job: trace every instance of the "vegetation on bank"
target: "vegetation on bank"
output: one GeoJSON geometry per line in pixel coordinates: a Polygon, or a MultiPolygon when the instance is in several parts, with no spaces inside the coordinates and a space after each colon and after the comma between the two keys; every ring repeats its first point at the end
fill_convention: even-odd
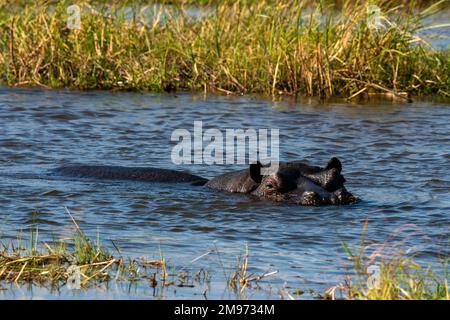
{"type": "Polygon", "coordinates": [[[450,294],[448,280],[448,275],[442,278],[435,274],[428,268],[424,268],[414,261],[413,257],[399,253],[383,261],[378,265],[373,265],[373,268],[365,262],[361,256],[352,256],[355,260],[355,266],[356,280],[352,280],[348,279],[346,283],[340,284],[329,288],[325,293],[324,297],[330,299],[344,298],[349,299],[376,300],[450,300],[450,294]]]}
{"type": "MultiPolygon", "coordinates": [[[[206,7],[210,7],[220,5],[226,5],[231,6],[235,4],[237,0],[90,0],[85,2],[96,5],[101,4],[106,4],[118,6],[131,5],[151,5],[155,4],[183,6],[206,7]]],[[[384,4],[390,8],[401,6],[404,8],[408,8],[412,5],[413,8],[422,8],[430,5],[436,2],[436,0],[417,0],[413,1],[403,0],[393,2],[391,1],[384,1],[384,4]]],[[[310,6],[316,4],[331,7],[340,8],[346,4],[347,0],[303,0],[302,2],[306,5],[310,6]]],[[[0,4],[11,5],[11,7],[23,6],[30,2],[27,0],[0,0],[0,4]]],[[[245,5],[250,6],[256,4],[260,0],[239,0],[245,5]]],[[[42,3],[44,2],[49,5],[56,5],[61,0],[37,0],[42,3]]],[[[371,4],[375,2],[371,0],[360,0],[360,4],[371,4]]]]}
{"type": "Polygon", "coordinates": [[[423,20],[441,9],[446,2],[439,1],[418,12],[414,3],[406,9],[405,4],[394,7],[387,1],[373,1],[381,10],[381,16],[375,18],[368,10],[368,2],[341,1],[339,6],[330,5],[328,1],[318,2],[295,0],[214,2],[196,16],[183,1],[175,1],[169,6],[140,6],[138,1],[123,1],[115,5],[91,5],[84,1],[75,1],[81,8],[80,30],[67,28],[67,21],[73,13],[66,10],[74,1],[29,1],[13,9],[8,1],[0,2],[0,82],[14,86],[35,85],[54,88],[65,87],[84,89],[145,90],[156,91],[186,89],[232,93],[261,93],[269,95],[304,95],[326,97],[339,95],[354,97],[371,92],[382,92],[403,98],[404,94],[450,96],[450,61],[448,49],[434,49],[416,34],[424,27],[423,20]]]}
{"type": "MultiPolygon", "coordinates": [[[[65,285],[73,289],[84,288],[114,279],[120,280],[137,281],[138,269],[148,265],[153,266],[158,270],[165,266],[164,259],[153,261],[127,261],[122,258],[115,259],[104,247],[88,238],[82,231],[77,231],[74,237],[52,243],[42,243],[38,241],[38,228],[31,230],[29,240],[24,242],[20,236],[16,242],[1,243],[0,258],[0,281],[7,283],[30,283],[42,286],[50,285],[53,289],[65,285]]],[[[162,282],[168,277],[166,273],[154,272],[156,273],[146,273],[144,277],[149,277],[150,281],[157,283],[155,275],[162,275],[162,282]]]]}
{"type": "Polygon", "coordinates": [[[0,290],[7,290],[1,285],[10,283],[21,284],[31,284],[52,289],[59,289],[65,286],[69,289],[86,289],[110,283],[112,281],[134,283],[139,283],[159,291],[164,288],[171,287],[192,287],[203,284],[209,281],[209,273],[202,269],[195,273],[182,270],[175,271],[175,267],[169,268],[162,254],[159,260],[148,260],[143,258],[135,259],[120,257],[116,258],[111,254],[99,243],[87,237],[81,230],[77,230],[73,237],[51,243],[38,241],[38,228],[31,231],[29,240],[24,243],[20,237],[16,242],[0,243],[0,285],[0,290]]]}
{"type": "MultiPolygon", "coordinates": [[[[52,289],[59,289],[65,286],[69,289],[87,289],[109,283],[113,281],[134,283],[149,287],[163,295],[163,289],[170,287],[177,288],[187,287],[191,288],[200,287],[204,290],[203,295],[207,297],[209,283],[211,279],[210,271],[204,268],[195,272],[186,267],[178,267],[167,262],[161,249],[159,249],[159,258],[155,260],[149,260],[145,258],[115,257],[105,246],[101,244],[98,235],[96,240],[90,238],[84,233],[68,210],[67,211],[75,227],[74,236],[50,242],[43,242],[39,240],[39,230],[37,226],[31,229],[25,241],[20,234],[16,241],[5,242],[0,239],[0,290],[6,290],[1,284],[31,284],[52,289]]],[[[187,266],[209,254],[215,254],[226,279],[226,287],[231,293],[235,293],[238,298],[245,298],[246,289],[250,289],[260,281],[278,272],[277,271],[259,275],[248,272],[247,268],[249,260],[248,247],[244,256],[238,257],[237,264],[230,267],[223,263],[219,249],[215,246],[210,251],[190,261],[187,266]]],[[[121,250],[112,242],[116,252],[121,255],[121,250]]]]}
{"type": "MultiPolygon", "coordinates": [[[[20,235],[17,240],[8,242],[0,241],[0,290],[7,290],[1,285],[10,283],[35,285],[55,289],[65,286],[69,289],[87,289],[114,281],[136,283],[150,287],[162,294],[164,288],[201,287],[206,299],[213,271],[202,268],[196,272],[169,265],[160,248],[159,258],[155,260],[114,257],[98,240],[89,239],[69,213],[76,229],[73,237],[55,241],[50,243],[39,241],[38,227],[31,229],[28,239],[24,241],[20,235]]],[[[361,245],[352,251],[343,243],[344,248],[354,263],[352,270],[345,283],[328,288],[323,295],[310,290],[311,295],[319,299],[377,299],[390,300],[413,299],[450,299],[447,268],[448,256],[444,260],[445,267],[443,278],[432,272],[430,268],[422,268],[412,257],[399,252],[383,255],[383,249],[389,249],[386,243],[369,254],[364,237],[364,231],[361,245]],[[374,263],[381,257],[381,261],[374,263]]],[[[226,266],[218,248],[214,245],[209,251],[190,261],[188,265],[211,254],[217,257],[219,269],[215,272],[224,272],[226,289],[233,293],[240,299],[245,299],[248,291],[262,289],[268,285],[262,281],[278,272],[274,271],[260,274],[249,273],[249,249],[247,245],[244,255],[238,257],[236,265],[226,266]]],[[[286,286],[279,289],[278,295],[283,299],[297,299],[305,292],[300,289],[294,289],[286,286]]],[[[121,255],[120,249],[113,243],[115,250],[121,255]]]]}
{"type": "Polygon", "coordinates": [[[387,243],[374,247],[368,246],[365,240],[367,221],[364,226],[361,244],[351,251],[343,242],[342,245],[353,262],[352,274],[348,276],[345,282],[327,289],[323,298],[332,299],[336,299],[340,298],[349,299],[378,300],[433,300],[450,299],[448,266],[449,256],[442,257],[443,269],[443,274],[440,276],[432,271],[430,267],[425,268],[418,264],[414,259],[414,255],[405,253],[391,246],[387,243]]]}

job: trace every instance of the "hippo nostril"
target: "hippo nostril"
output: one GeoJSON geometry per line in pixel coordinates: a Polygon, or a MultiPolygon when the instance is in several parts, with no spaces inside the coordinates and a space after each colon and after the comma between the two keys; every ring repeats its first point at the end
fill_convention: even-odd
{"type": "Polygon", "coordinates": [[[339,203],[339,199],[334,193],[330,198],[331,203],[333,204],[337,204],[339,203]]]}
{"type": "Polygon", "coordinates": [[[321,204],[321,198],[317,192],[313,191],[305,191],[302,195],[302,204],[305,205],[318,205],[320,202],[321,204]]]}

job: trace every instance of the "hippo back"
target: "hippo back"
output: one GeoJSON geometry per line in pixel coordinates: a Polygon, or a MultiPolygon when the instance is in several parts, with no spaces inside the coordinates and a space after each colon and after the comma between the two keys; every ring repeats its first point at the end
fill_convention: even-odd
{"type": "Polygon", "coordinates": [[[109,179],[114,180],[131,180],[151,182],[189,182],[197,184],[205,184],[208,180],[198,176],[185,172],[173,170],[148,167],[132,167],[110,166],[100,166],[78,165],[72,166],[65,166],[55,169],[53,172],[60,175],[84,178],[109,179]]]}

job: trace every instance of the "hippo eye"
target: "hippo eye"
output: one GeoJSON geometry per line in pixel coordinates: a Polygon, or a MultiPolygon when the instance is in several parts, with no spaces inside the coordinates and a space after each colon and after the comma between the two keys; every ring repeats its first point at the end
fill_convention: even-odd
{"type": "Polygon", "coordinates": [[[267,185],[266,183],[266,188],[269,189],[275,189],[275,188],[274,184],[270,183],[268,183],[267,185]]]}

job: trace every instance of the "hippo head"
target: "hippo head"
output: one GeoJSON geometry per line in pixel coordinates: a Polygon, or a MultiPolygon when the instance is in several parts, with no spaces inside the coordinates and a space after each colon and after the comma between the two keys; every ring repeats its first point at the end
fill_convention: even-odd
{"type": "Polygon", "coordinates": [[[250,177],[258,186],[250,193],[260,198],[275,201],[307,205],[346,204],[355,203],[358,199],[347,191],[344,186],[345,179],[341,174],[342,167],[340,161],[336,158],[332,158],[325,168],[313,167],[300,162],[292,162],[280,164],[279,168],[274,172],[268,175],[261,175],[261,169],[264,166],[259,163],[251,164],[249,169],[250,177]]]}

